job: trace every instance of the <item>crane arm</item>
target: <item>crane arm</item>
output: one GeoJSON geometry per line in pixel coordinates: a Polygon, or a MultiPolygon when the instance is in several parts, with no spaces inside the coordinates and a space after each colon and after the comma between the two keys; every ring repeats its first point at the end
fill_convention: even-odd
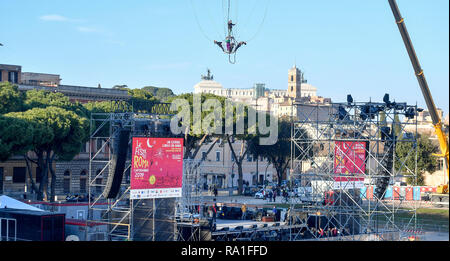
{"type": "Polygon", "coordinates": [[[442,123],[438,113],[425,77],[425,76],[418,59],[403,18],[400,13],[396,0],[388,0],[390,5],[402,37],[415,72],[417,78],[429,112],[432,119],[432,123],[439,141],[441,151],[442,155],[438,155],[444,157],[445,165],[446,165],[447,177],[449,174],[449,148],[447,138],[444,133],[442,129],[442,123]]]}

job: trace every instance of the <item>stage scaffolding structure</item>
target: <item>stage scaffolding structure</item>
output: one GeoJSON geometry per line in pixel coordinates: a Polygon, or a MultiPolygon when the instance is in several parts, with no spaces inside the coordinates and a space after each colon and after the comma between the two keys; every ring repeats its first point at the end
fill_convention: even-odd
{"type": "Polygon", "coordinates": [[[202,241],[202,226],[200,223],[201,216],[203,211],[203,205],[205,201],[203,194],[203,188],[201,187],[202,173],[202,168],[203,160],[189,159],[185,159],[183,162],[183,178],[182,197],[177,199],[177,206],[175,216],[177,223],[177,241],[202,241]]]}
{"type": "Polygon", "coordinates": [[[92,113],[90,120],[89,159],[89,180],[88,184],[89,200],[89,206],[87,222],[107,225],[107,237],[100,240],[117,241],[126,241],[135,240],[135,233],[138,229],[147,228],[145,232],[148,240],[155,240],[159,234],[167,234],[169,230],[174,227],[173,214],[168,218],[164,211],[158,212],[167,206],[175,204],[167,204],[166,200],[130,200],[130,185],[131,157],[127,156],[122,182],[117,197],[113,199],[106,198],[103,194],[109,173],[109,169],[112,163],[113,147],[114,140],[118,138],[118,134],[121,129],[129,129],[132,133],[128,144],[131,149],[132,137],[140,135],[140,130],[136,130],[136,122],[147,119],[157,119],[161,116],[170,116],[170,104],[147,102],[140,103],[128,101],[119,100],[111,102],[111,113],[92,113]],[[165,226],[166,231],[157,231],[154,224],[162,221],[171,221],[172,227],[165,226]],[[141,212],[139,216],[134,216],[137,211],[141,212]]]}
{"type": "Polygon", "coordinates": [[[416,117],[418,108],[404,103],[376,103],[372,102],[364,103],[354,102],[352,100],[346,103],[334,103],[329,105],[317,104],[294,104],[292,112],[292,116],[291,135],[291,167],[289,177],[291,188],[295,188],[296,195],[289,197],[289,211],[288,216],[290,224],[304,224],[307,230],[291,231],[289,237],[291,241],[304,240],[350,240],[354,241],[375,240],[396,240],[408,236],[407,231],[417,229],[417,205],[412,201],[406,201],[405,188],[393,189],[393,183],[407,180],[415,184],[417,180],[417,122],[416,117]],[[401,155],[397,154],[402,148],[401,155]]]}

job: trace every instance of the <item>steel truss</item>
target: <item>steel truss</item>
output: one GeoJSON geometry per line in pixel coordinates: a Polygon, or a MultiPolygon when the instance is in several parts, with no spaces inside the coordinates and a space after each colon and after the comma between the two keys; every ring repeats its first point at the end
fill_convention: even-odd
{"type": "Polygon", "coordinates": [[[204,200],[202,187],[200,185],[203,160],[185,159],[183,162],[183,180],[182,197],[177,200],[176,219],[178,223],[177,230],[177,241],[200,241],[202,238],[200,221],[203,209],[204,200]],[[190,236],[182,232],[187,230],[185,229],[190,229],[190,236]]]}
{"type": "Polygon", "coordinates": [[[402,236],[406,230],[415,229],[417,225],[416,214],[416,204],[411,208],[406,208],[405,195],[396,195],[397,200],[385,199],[388,184],[409,178],[417,183],[417,123],[415,117],[417,107],[404,104],[366,103],[349,102],[332,104],[327,106],[316,104],[311,105],[297,104],[294,108],[297,118],[292,121],[291,137],[291,168],[289,176],[291,188],[300,187],[297,194],[289,198],[290,209],[288,215],[291,224],[306,224],[306,230],[291,231],[290,240],[347,240],[392,239],[392,233],[402,236]],[[360,146],[364,143],[365,157],[362,164],[356,158],[356,147],[360,146]],[[407,154],[400,157],[395,153],[398,145],[408,149],[407,154]],[[406,128],[416,130],[407,135],[406,128]],[[344,166],[345,172],[341,172],[336,168],[344,166]],[[358,182],[351,178],[360,178],[358,182]]]}
{"type": "MultiPolygon", "coordinates": [[[[112,113],[92,113],[90,120],[89,159],[89,207],[88,222],[103,224],[108,226],[108,241],[123,241],[134,240],[134,235],[136,230],[135,226],[139,229],[149,222],[149,218],[153,223],[153,231],[151,239],[155,239],[156,230],[154,225],[156,221],[155,215],[157,212],[158,208],[163,209],[164,204],[164,200],[154,200],[149,208],[147,202],[152,200],[130,200],[130,183],[131,161],[130,156],[127,159],[119,194],[113,199],[108,199],[102,194],[109,174],[109,169],[112,163],[113,147],[112,145],[117,137],[120,129],[125,128],[131,130],[131,136],[128,144],[131,146],[132,136],[136,135],[135,125],[136,121],[147,118],[152,119],[158,119],[161,115],[165,116],[170,115],[170,104],[165,104],[150,102],[142,102],[138,103],[121,100],[111,101],[111,109],[112,113]],[[139,216],[139,220],[134,221],[134,212],[138,210],[145,213],[139,216]],[[101,142],[101,146],[95,146],[101,142]],[[101,213],[99,217],[96,213],[101,213]]],[[[173,213],[171,217],[166,217],[158,216],[159,219],[168,219],[173,220],[173,213]]],[[[159,231],[161,234],[165,231],[159,231]]]]}

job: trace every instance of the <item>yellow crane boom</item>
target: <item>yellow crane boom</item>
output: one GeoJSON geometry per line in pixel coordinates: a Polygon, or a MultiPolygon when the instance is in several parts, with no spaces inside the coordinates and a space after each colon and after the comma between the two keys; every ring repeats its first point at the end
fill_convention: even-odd
{"type": "MultiPolygon", "coordinates": [[[[439,156],[444,157],[446,172],[448,178],[449,174],[449,147],[447,139],[442,129],[442,123],[433,100],[431,93],[426,80],[425,76],[418,59],[408,32],[403,18],[400,13],[396,0],[388,0],[395,18],[397,24],[401,34],[410,58],[417,78],[431,117],[432,121],[437,137],[439,141],[441,153],[439,156]]],[[[439,193],[444,193],[448,192],[448,184],[440,187],[441,192],[439,193]]]]}

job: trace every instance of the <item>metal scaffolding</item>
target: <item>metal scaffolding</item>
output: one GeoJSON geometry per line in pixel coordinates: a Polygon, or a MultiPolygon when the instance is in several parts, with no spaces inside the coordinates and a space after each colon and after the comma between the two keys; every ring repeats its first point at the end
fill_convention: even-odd
{"type": "Polygon", "coordinates": [[[153,134],[150,132],[144,133],[136,128],[136,122],[148,120],[159,120],[160,115],[170,115],[170,104],[163,104],[151,102],[132,102],[119,100],[111,102],[111,113],[92,113],[90,118],[89,161],[89,212],[87,222],[103,224],[108,225],[108,237],[104,240],[115,241],[121,241],[138,239],[154,240],[159,237],[167,237],[168,223],[173,229],[175,204],[170,204],[169,199],[147,200],[130,200],[130,184],[131,158],[128,153],[120,189],[116,198],[108,199],[103,195],[112,162],[114,140],[118,138],[118,134],[121,129],[129,129],[132,134],[127,146],[131,146],[132,137],[153,134]],[[162,224],[159,230],[155,229],[155,223],[162,224]],[[173,206],[173,210],[164,211],[168,206],[173,206]],[[94,214],[95,211],[100,212],[100,217],[94,214]],[[135,212],[140,214],[135,216],[135,212]]]}
{"type": "Polygon", "coordinates": [[[359,103],[350,101],[346,103],[336,103],[328,105],[312,104],[295,104],[292,114],[298,116],[292,119],[291,140],[291,167],[289,176],[291,188],[296,188],[292,193],[289,200],[290,207],[288,216],[290,224],[306,224],[305,229],[290,232],[290,240],[375,240],[394,240],[404,236],[405,231],[416,229],[416,204],[406,200],[404,192],[391,190],[394,183],[407,179],[416,185],[417,180],[417,122],[415,116],[419,108],[402,103],[392,103],[387,101],[383,103],[359,103]],[[398,147],[402,147],[402,155],[397,155],[398,147]]]}
{"type": "Polygon", "coordinates": [[[112,145],[117,137],[118,131],[122,128],[134,129],[134,120],[130,113],[93,113],[91,116],[91,130],[93,130],[89,141],[89,213],[88,217],[89,222],[96,222],[108,225],[108,236],[107,240],[117,241],[118,240],[131,240],[132,214],[131,212],[132,204],[129,199],[129,192],[130,186],[129,173],[131,166],[131,160],[127,159],[125,167],[125,177],[122,182],[119,195],[114,199],[107,199],[103,194],[107,178],[110,173],[109,169],[112,163],[113,147],[112,145]],[[102,213],[100,219],[93,217],[93,211],[99,211],[102,213]]]}

